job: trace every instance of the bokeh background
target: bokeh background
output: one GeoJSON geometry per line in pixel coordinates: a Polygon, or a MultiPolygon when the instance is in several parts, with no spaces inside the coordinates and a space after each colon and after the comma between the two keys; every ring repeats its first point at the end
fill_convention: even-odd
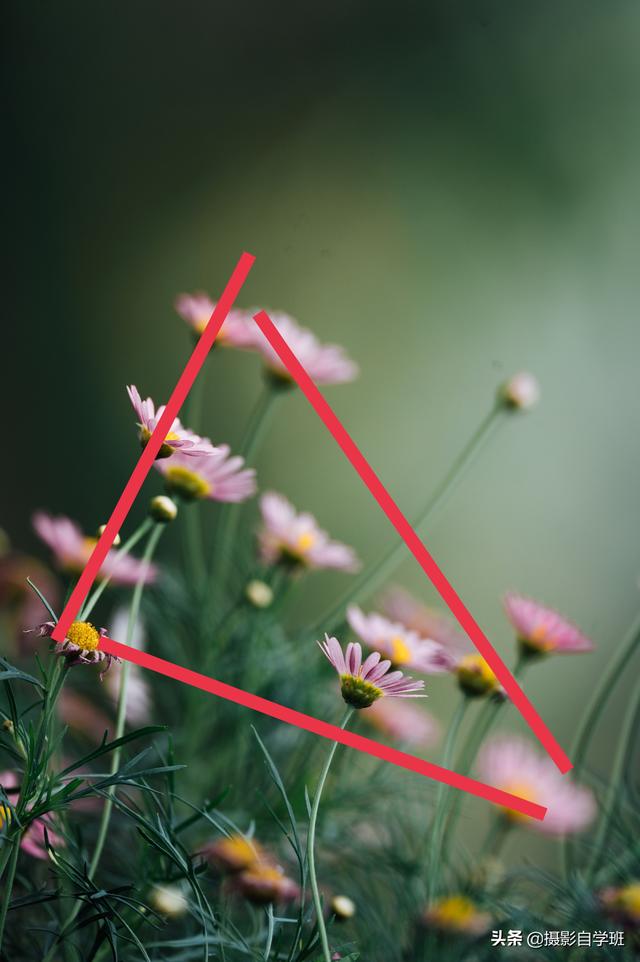
{"type": "MultiPolygon", "coordinates": [[[[526,689],[563,744],[569,746],[579,708],[637,610],[640,543],[638,536],[638,431],[640,130],[638,124],[640,8],[636,2],[478,2],[273,4],[220,2],[40,3],[23,0],[5,5],[5,193],[8,204],[2,393],[4,420],[2,524],[17,547],[36,548],[28,519],[36,506],[73,515],[90,531],[105,520],[137,454],[125,384],[132,381],[161,401],[174,385],[191,340],[171,307],[176,292],[201,288],[218,294],[243,248],[258,258],[240,303],[287,310],[323,338],[343,344],[363,367],[356,384],[328,391],[330,402],[411,517],[489,408],[497,383],[518,369],[531,369],[542,383],[543,401],[533,415],[510,419],[461,485],[426,539],[431,550],[502,654],[513,645],[499,602],[504,589],[514,588],[557,606],[596,640],[597,652],[530,673],[526,689]]],[[[371,561],[389,544],[392,531],[306,404],[296,393],[285,400],[258,465],[261,487],[276,486],[371,561]]],[[[215,439],[236,442],[259,389],[258,358],[226,354],[213,360],[207,387],[208,423],[215,439]]],[[[344,583],[329,575],[310,579],[297,600],[297,618],[316,615],[344,583]]],[[[625,701],[623,689],[598,736],[593,764],[606,772],[608,744],[625,701]]],[[[428,601],[436,597],[410,558],[398,579],[428,601]]],[[[453,703],[452,687],[436,683],[430,705],[444,718],[453,703]]]]}

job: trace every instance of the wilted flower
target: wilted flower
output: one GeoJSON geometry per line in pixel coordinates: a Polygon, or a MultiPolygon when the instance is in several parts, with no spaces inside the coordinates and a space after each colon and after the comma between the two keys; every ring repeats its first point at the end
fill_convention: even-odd
{"type": "MultiPolygon", "coordinates": [[[[48,858],[46,842],[47,837],[52,848],[64,847],[64,840],[52,827],[52,822],[50,814],[31,821],[22,835],[20,842],[21,849],[33,857],[43,860],[48,858]]],[[[9,771],[0,772],[0,785],[5,795],[9,798],[13,795],[18,796],[20,788],[20,782],[15,772],[9,771]]],[[[0,829],[11,822],[11,809],[6,805],[0,804],[0,829]]]]}
{"type": "MultiPolygon", "coordinates": [[[[106,635],[106,628],[97,629],[89,622],[74,621],[70,626],[64,641],[55,643],[54,652],[64,657],[69,667],[79,664],[98,664],[105,663],[101,672],[101,676],[107,671],[113,661],[118,661],[116,657],[98,649],[100,638],[106,635]]],[[[55,626],[55,622],[46,622],[32,630],[39,636],[51,636],[55,626]]]]}
{"type": "Polygon", "coordinates": [[[442,646],[431,639],[422,637],[399,622],[393,622],[374,612],[366,616],[358,606],[352,605],[347,610],[347,619],[350,626],[367,646],[388,657],[394,666],[404,666],[423,673],[432,674],[445,672],[451,669],[452,659],[442,646]]]}
{"type": "MultiPolygon", "coordinates": [[[[173,422],[156,456],[157,459],[170,458],[177,449],[193,456],[214,454],[216,450],[209,440],[200,437],[182,426],[180,421],[177,417],[173,422]]],[[[139,435],[141,446],[145,448],[165,409],[165,405],[161,405],[156,411],[154,403],[150,397],[143,401],[135,385],[127,386],[127,390],[130,400],[138,418],[139,435]]]]}
{"type": "Polygon", "coordinates": [[[204,849],[204,854],[208,860],[220,870],[232,873],[246,869],[258,862],[267,861],[268,857],[264,848],[255,840],[244,835],[236,834],[216,840],[204,849]]]}
{"type": "Polygon", "coordinates": [[[599,898],[604,908],[615,918],[619,920],[625,925],[634,926],[640,925],[640,881],[634,880],[624,885],[616,887],[608,887],[599,893],[599,898]]]}
{"type": "MultiPolygon", "coordinates": [[[[232,309],[227,316],[214,342],[215,346],[246,348],[254,347],[256,324],[249,313],[238,309],[232,309]]],[[[174,303],[176,311],[190,326],[198,337],[203,333],[211,317],[216,306],[216,302],[212,301],[206,293],[198,292],[192,294],[179,294],[174,303]]]]}
{"type": "Polygon", "coordinates": [[[567,654],[591,651],[594,647],[593,642],[584,635],[577,626],[567,620],[554,610],[546,607],[529,598],[513,593],[508,593],[504,600],[505,611],[516,632],[520,643],[524,650],[533,654],[546,654],[550,653],[567,654]]]}
{"type": "Polygon", "coordinates": [[[440,736],[440,726],[436,719],[428,712],[409,703],[386,699],[379,699],[371,705],[365,716],[366,720],[382,733],[396,741],[406,744],[425,747],[436,744],[440,736]]]}
{"type": "Polygon", "coordinates": [[[230,456],[230,449],[226,444],[215,448],[215,453],[210,455],[192,456],[180,451],[175,453],[169,461],[156,462],[156,467],[164,476],[166,489],[170,493],[187,501],[206,499],[223,502],[241,502],[252,496],[256,492],[255,472],[253,468],[243,468],[244,460],[241,456],[230,456]]]}
{"type": "Polygon", "coordinates": [[[235,884],[239,892],[250,901],[259,904],[289,902],[299,897],[299,887],[292,879],[288,877],[282,868],[269,862],[257,862],[234,877],[235,884]]]}
{"type": "Polygon", "coordinates": [[[454,933],[464,935],[480,935],[488,928],[492,920],[489,914],[480,910],[476,904],[469,898],[463,895],[452,895],[437,900],[424,911],[423,920],[428,926],[449,933],[454,933]]]}
{"type": "Polygon", "coordinates": [[[596,813],[596,803],[591,791],[572,782],[559,772],[554,763],[549,757],[540,755],[529,742],[514,736],[498,736],[482,748],[478,761],[478,770],[483,780],[496,787],[515,795],[546,807],[547,813],[543,821],[535,820],[517,811],[505,809],[504,814],[510,821],[525,824],[542,833],[552,835],[562,835],[580,831],[590,823],[596,813]]]}
{"type": "MultiPolygon", "coordinates": [[[[98,540],[85,536],[79,526],[69,518],[62,516],[54,517],[43,512],[37,512],[33,517],[33,526],[39,536],[51,549],[59,566],[63,569],[76,573],[84,569],[98,540]]],[[[114,585],[134,585],[143,577],[146,584],[154,581],[157,574],[157,568],[122,552],[109,550],[99,570],[98,578],[109,578],[114,585]]]]}
{"type": "Polygon", "coordinates": [[[537,404],[540,398],[540,388],[537,379],[531,374],[527,372],[519,372],[508,380],[500,389],[500,397],[507,406],[519,410],[529,410],[537,404]]]}
{"type": "Polygon", "coordinates": [[[178,917],[186,913],[188,909],[188,901],[183,892],[177,885],[155,885],[150,893],[150,901],[153,908],[161,914],[169,918],[178,917]]]}
{"type": "Polygon", "coordinates": [[[260,509],[263,523],[258,535],[262,558],[267,563],[281,563],[314,569],[332,568],[352,572],[358,569],[359,563],[353,549],[339,542],[332,541],[327,533],[320,529],[315,518],[309,513],[298,513],[289,501],[283,496],[274,492],[267,492],[260,498],[260,509]]]}
{"type": "Polygon", "coordinates": [[[387,660],[381,661],[379,652],[373,652],[362,662],[362,650],[359,643],[348,643],[345,654],[336,638],[325,635],[325,641],[317,643],[340,677],[342,698],[352,707],[359,709],[367,708],[380,698],[385,696],[406,697],[422,697],[425,682],[406,677],[401,671],[389,671],[392,663],[387,660]]]}
{"type": "MultiPolygon", "coordinates": [[[[304,369],[315,383],[327,385],[352,381],[358,376],[358,366],[346,354],[342,347],[332,344],[322,345],[311,331],[302,327],[291,317],[281,312],[270,312],[269,316],[278,331],[304,369]]],[[[255,324],[254,345],[262,356],[269,372],[284,382],[291,382],[290,374],[260,329],[255,324]]]]}

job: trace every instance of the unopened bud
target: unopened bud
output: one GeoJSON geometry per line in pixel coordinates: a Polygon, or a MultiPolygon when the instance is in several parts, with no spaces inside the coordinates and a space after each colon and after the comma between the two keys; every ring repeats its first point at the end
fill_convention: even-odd
{"type": "Polygon", "coordinates": [[[356,906],[352,899],[344,895],[337,895],[332,898],[330,905],[331,909],[337,920],[346,920],[352,918],[355,914],[356,910],[356,906]]]}
{"type": "Polygon", "coordinates": [[[186,913],[188,909],[188,902],[181,889],[176,886],[171,886],[157,885],[152,890],[150,894],[150,900],[153,907],[161,914],[167,917],[177,917],[186,913]]]}
{"type": "Polygon", "coordinates": [[[12,736],[13,736],[14,732],[14,725],[12,719],[5,719],[1,727],[2,731],[6,732],[12,736]]]}
{"type": "Polygon", "coordinates": [[[500,389],[500,397],[508,408],[525,411],[529,410],[537,404],[540,398],[540,388],[537,379],[531,374],[527,372],[519,372],[510,378],[500,389]]]}
{"type": "Polygon", "coordinates": [[[267,608],[273,603],[273,592],[269,585],[259,579],[254,579],[247,584],[245,590],[245,595],[248,601],[256,608],[267,608]]]}
{"type": "Polygon", "coordinates": [[[177,518],[178,508],[175,502],[167,496],[163,495],[159,495],[151,499],[149,506],[149,514],[153,520],[159,523],[169,523],[177,518]]]}
{"type": "MultiPolygon", "coordinates": [[[[119,533],[117,533],[113,541],[113,546],[118,547],[121,543],[121,538],[119,533]]],[[[106,528],[106,524],[103,524],[98,527],[97,534],[98,538],[100,538],[104,532],[106,528]]]]}

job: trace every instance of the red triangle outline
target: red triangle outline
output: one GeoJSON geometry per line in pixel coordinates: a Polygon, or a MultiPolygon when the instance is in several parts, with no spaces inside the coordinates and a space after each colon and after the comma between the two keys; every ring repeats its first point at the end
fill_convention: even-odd
{"type": "MultiPolygon", "coordinates": [[[[259,311],[253,318],[294,380],[449,608],[494,672],[515,706],[560,770],[566,773],[572,766],[568,758],[402,512],[314,383],[286,343],[265,311],[259,311]]],[[[352,732],[177,665],[108,638],[102,638],[101,650],[275,718],[354,748],[537,819],[543,819],[547,809],[530,801],[352,732]]],[[[52,634],[54,641],[63,641],[89,592],[97,574],[152,466],[160,447],[190,390],[255,260],[253,256],[245,252],[239,260],[167,403],[166,407],[139,459],[70,597],[52,634]]]]}

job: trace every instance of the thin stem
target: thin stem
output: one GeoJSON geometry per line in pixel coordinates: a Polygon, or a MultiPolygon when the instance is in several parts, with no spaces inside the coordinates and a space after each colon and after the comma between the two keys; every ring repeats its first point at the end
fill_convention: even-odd
{"type": "Polygon", "coordinates": [[[511,829],[511,825],[504,815],[499,815],[493,818],[485,839],[478,856],[478,860],[484,859],[491,855],[492,857],[497,858],[502,849],[511,829]]]}
{"type": "MultiPolygon", "coordinates": [[[[315,837],[317,820],[322,793],[326,780],[338,743],[334,742],[331,747],[322,770],[314,798],[310,816],[307,849],[309,875],[317,921],[318,930],[325,962],[331,962],[331,954],[323,914],[322,903],[317,880],[315,864],[315,837]]],[[[340,725],[342,729],[346,728],[354,710],[351,706],[347,711],[340,725]]]]}
{"type": "MultiPolygon", "coordinates": [[[[13,848],[9,862],[0,911],[0,949],[2,948],[5,924],[10,902],[15,878],[20,846],[20,834],[18,830],[12,840],[13,848]]],[[[8,839],[4,844],[9,844],[8,839]]]]}
{"type": "MultiPolygon", "coordinates": [[[[412,525],[417,532],[436,515],[454,489],[456,484],[481,448],[488,440],[500,421],[505,409],[502,404],[496,403],[482,421],[472,436],[455,459],[449,470],[433,492],[422,511],[412,525]]],[[[310,627],[309,634],[316,635],[320,630],[332,632],[341,619],[348,604],[359,601],[363,596],[373,593],[393,572],[405,558],[406,548],[404,541],[400,539],[381,558],[352,581],[350,588],[334,606],[310,627]]]]}
{"type": "MultiPolygon", "coordinates": [[[[430,837],[428,893],[428,905],[432,902],[437,891],[441,864],[441,855],[446,804],[449,793],[449,787],[443,783],[439,783],[434,818],[430,837]]],[[[447,735],[443,749],[442,766],[446,768],[451,768],[454,749],[458,734],[469,704],[469,697],[463,694],[454,713],[447,735]]]]}
{"type": "MultiPolygon", "coordinates": [[[[153,521],[147,517],[142,523],[118,551],[120,557],[128,555],[133,548],[147,533],[153,525],[153,521]]],[[[112,575],[102,579],[88,600],[82,612],[78,617],[78,620],[83,621],[87,620],[100,597],[110,582],[112,575]]]]}
{"type": "MultiPolygon", "coordinates": [[[[131,646],[139,614],[148,568],[160,537],[166,527],[160,523],[153,527],[143,555],[140,575],[134,589],[130,609],[125,643],[131,646]]],[[[97,839],[92,858],[87,873],[88,880],[93,879],[105,845],[113,806],[113,800],[116,789],[115,785],[111,785],[104,805],[97,839]]],[[[131,666],[130,662],[124,661],[121,670],[114,741],[121,738],[124,733],[126,718],[128,683],[131,666]]],[[[75,920],[81,907],[81,902],[77,900],[66,922],[62,927],[58,940],[55,940],[43,962],[47,962],[56,949],[57,943],[75,920]]],[[[121,745],[113,750],[110,774],[115,775],[119,766],[121,754],[121,745]]]]}
{"type": "Polygon", "coordinates": [[[627,766],[628,757],[640,717],[640,686],[636,685],[635,689],[624,716],[620,737],[614,759],[611,775],[602,805],[602,812],[586,873],[588,881],[592,879],[598,865],[605,844],[608,838],[611,824],[617,811],[621,788],[627,766]]]}
{"type": "MultiPolygon", "coordinates": [[[[574,767],[574,776],[578,776],[583,768],[589,744],[608,701],[619,679],[640,646],[640,613],[634,621],[628,633],[600,678],[592,694],[587,707],[581,718],[570,752],[574,767]]],[[[565,878],[571,869],[572,841],[566,836],[562,843],[562,861],[565,878]]]]}
{"type": "MultiPolygon", "coordinates": [[[[225,504],[221,506],[215,541],[211,570],[212,588],[212,599],[219,604],[224,591],[225,576],[228,576],[233,545],[241,510],[241,504],[225,504]]],[[[237,451],[248,463],[253,460],[265,435],[275,408],[275,403],[282,393],[282,389],[276,388],[267,380],[252,412],[243,438],[237,451]]]]}

